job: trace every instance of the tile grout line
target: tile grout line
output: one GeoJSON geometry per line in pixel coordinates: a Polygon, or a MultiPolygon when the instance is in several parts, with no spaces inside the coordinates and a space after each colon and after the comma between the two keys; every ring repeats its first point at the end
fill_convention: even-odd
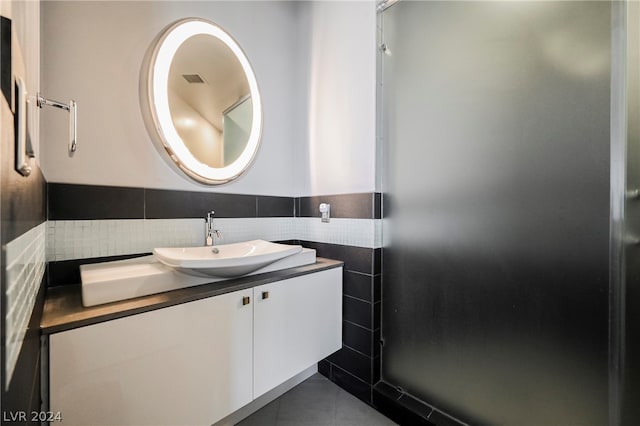
{"type": "Polygon", "coordinates": [[[368,355],[348,345],[343,342],[343,347],[348,348],[348,349],[361,355],[368,358],[372,361],[375,357],[371,356],[373,355],[368,355]]]}
{"type": "Polygon", "coordinates": [[[332,368],[337,368],[344,372],[353,378],[363,383],[368,386],[372,386],[369,384],[364,380],[360,378],[352,373],[337,365],[332,362],[330,362],[332,366],[332,368]]]}
{"type": "Polygon", "coordinates": [[[379,302],[377,302],[369,301],[365,299],[363,299],[343,293],[343,296],[358,301],[372,305],[379,302]]]}
{"type": "Polygon", "coordinates": [[[334,425],[338,426],[337,425],[337,410],[338,396],[338,392],[335,392],[334,395],[334,402],[333,406],[334,418],[334,425]]]}

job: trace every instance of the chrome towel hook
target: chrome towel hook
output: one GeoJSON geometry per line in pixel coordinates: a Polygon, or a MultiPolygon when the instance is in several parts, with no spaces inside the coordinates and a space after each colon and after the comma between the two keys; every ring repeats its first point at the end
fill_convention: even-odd
{"type": "Polygon", "coordinates": [[[74,153],[77,148],[77,104],[75,100],[70,100],[68,104],[62,103],[57,101],[44,98],[40,93],[36,93],[37,105],[40,109],[45,105],[51,106],[65,110],[69,112],[69,138],[68,149],[70,153],[74,153]]]}

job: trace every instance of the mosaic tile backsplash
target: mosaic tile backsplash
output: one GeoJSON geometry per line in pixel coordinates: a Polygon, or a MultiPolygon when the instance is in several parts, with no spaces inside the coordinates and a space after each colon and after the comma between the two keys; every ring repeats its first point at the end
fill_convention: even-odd
{"type": "MultiPolygon", "coordinates": [[[[150,252],[156,247],[196,246],[204,244],[204,219],[120,219],[118,220],[92,220],[48,221],[47,226],[47,261],[57,261],[150,252]]],[[[319,218],[223,218],[214,220],[214,227],[222,232],[222,240],[216,239],[215,244],[226,244],[255,239],[279,241],[296,239],[361,247],[376,248],[381,247],[381,221],[373,219],[333,219],[328,223],[322,223],[319,218]]]]}
{"type": "Polygon", "coordinates": [[[43,223],[10,242],[6,246],[7,301],[6,320],[6,339],[5,388],[8,388],[22,345],[35,302],[45,271],[46,223],[43,223]]]}

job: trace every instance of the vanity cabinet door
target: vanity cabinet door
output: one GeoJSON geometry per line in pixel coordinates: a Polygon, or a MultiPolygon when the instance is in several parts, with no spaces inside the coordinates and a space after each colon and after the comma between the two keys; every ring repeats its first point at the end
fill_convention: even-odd
{"type": "Polygon", "coordinates": [[[337,268],[273,283],[254,288],[254,399],[321,360],[341,348],[342,284],[342,268],[337,268]]]}
{"type": "Polygon", "coordinates": [[[243,304],[243,298],[253,296],[249,289],[58,333],[50,336],[50,411],[62,413],[63,424],[90,425],[210,425],[252,401],[252,303],[243,304]]]}

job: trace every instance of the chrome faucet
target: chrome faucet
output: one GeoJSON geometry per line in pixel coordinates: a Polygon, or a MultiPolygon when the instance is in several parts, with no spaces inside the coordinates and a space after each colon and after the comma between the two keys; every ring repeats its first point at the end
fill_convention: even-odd
{"type": "Polygon", "coordinates": [[[223,236],[220,230],[214,228],[213,221],[214,211],[207,212],[206,221],[205,246],[213,246],[214,242],[214,235],[219,239],[223,236]]]}

